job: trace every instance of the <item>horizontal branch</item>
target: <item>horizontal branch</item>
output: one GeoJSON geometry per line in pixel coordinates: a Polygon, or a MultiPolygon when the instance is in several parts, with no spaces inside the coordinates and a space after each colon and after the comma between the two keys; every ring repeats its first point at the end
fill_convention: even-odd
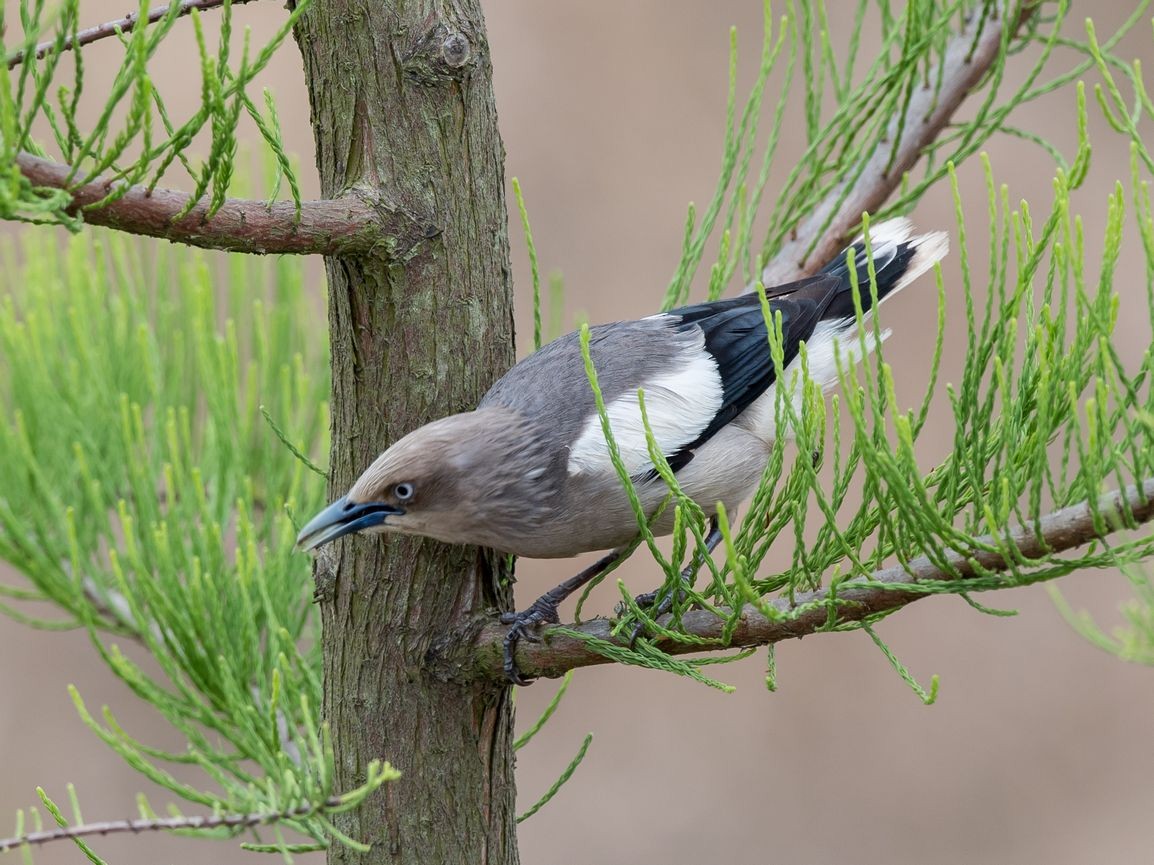
{"type": "Polygon", "coordinates": [[[293,202],[228,199],[209,219],[207,198],[197,202],[186,215],[176,218],[188,205],[190,196],[183,192],[134,186],[121,197],[99,208],[92,208],[112,191],[116,182],[101,178],[78,187],[70,186],[71,167],[23,152],[15,159],[22,173],[37,187],[69,190],[73,198],[71,212],[82,211],[85,223],[204,248],[259,254],[363,255],[371,252],[402,260],[422,242],[438,234],[434,226],[423,223],[400,207],[352,196],[302,202],[299,219],[293,202]]]}
{"type": "MultiPolygon", "coordinates": [[[[793,603],[783,598],[768,603],[778,616],[768,617],[751,608],[744,609],[727,645],[717,645],[715,650],[767,645],[829,629],[831,608],[836,605],[836,621],[845,624],[895,610],[931,593],[910,586],[958,578],[923,556],[913,559],[907,568],[896,566],[874,572],[866,585],[856,587],[853,581],[840,584],[835,593],[827,589],[797,594],[793,603]]],[[[1097,503],[1096,511],[1084,502],[1041,517],[1039,536],[1032,527],[1014,526],[1003,536],[979,538],[978,547],[1011,546],[1012,557],[982,549],[969,556],[951,552],[944,558],[964,580],[985,572],[995,572],[1085,545],[1110,533],[1095,528],[1095,512],[1100,519],[1099,525],[1120,526],[1127,508],[1138,524],[1154,520],[1154,480],[1147,480],[1140,486],[1104,494],[1097,503]]],[[[517,666],[526,677],[557,677],[574,668],[611,662],[607,657],[590,650],[583,639],[565,634],[549,634],[539,643],[520,641],[516,653],[517,666]]],[[[488,620],[477,633],[464,663],[445,664],[454,677],[502,678],[502,646],[508,627],[488,620]]],[[[691,610],[682,615],[681,628],[691,637],[720,641],[726,620],[706,610],[691,610]]],[[[565,626],[585,636],[625,646],[627,641],[612,635],[612,620],[601,619],[565,626]]],[[[671,654],[701,653],[703,647],[667,640],[657,640],[658,647],[671,654]]],[[[658,621],[668,624],[669,615],[658,621]]]]}
{"type": "Polygon", "coordinates": [[[246,814],[203,816],[185,816],[115,820],[60,827],[55,829],[32,832],[8,838],[0,838],[0,854],[27,845],[41,845],[55,841],[113,834],[181,830],[198,830],[218,828],[242,829],[284,821],[309,817],[322,811],[339,807],[343,802],[342,797],[332,797],[320,805],[310,804],[280,812],[261,812],[246,814]]]}
{"type": "MultiPolygon", "coordinates": [[[[66,38],[59,46],[59,51],[69,51],[112,36],[131,33],[141,21],[138,13],[131,13],[121,18],[78,31],[75,36],[66,38]]],[[[184,0],[178,4],[177,17],[188,15],[194,10],[205,10],[222,6],[225,0],[184,0]]],[[[41,59],[58,48],[57,40],[52,40],[39,43],[33,52],[36,59],[41,59]]],[[[170,5],[156,8],[150,11],[144,20],[146,24],[153,24],[167,16],[171,9],[170,5]]],[[[9,70],[25,62],[26,56],[22,50],[8,58],[9,70]]],[[[233,5],[246,4],[255,0],[232,0],[233,5]]]]}
{"type": "MultiPolygon", "coordinates": [[[[871,155],[847,196],[844,185],[835,186],[824,199],[792,233],[777,255],[763,269],[762,280],[765,285],[781,284],[811,275],[838,253],[859,225],[863,213],[877,211],[900,185],[904,175],[942,131],[970,92],[981,80],[998,58],[1004,33],[1004,22],[995,3],[989,16],[972,11],[970,23],[955,35],[947,46],[939,69],[926,76],[926,81],[942,80],[941,88],[922,84],[911,96],[903,125],[897,118],[871,155]]],[[[1037,3],[1026,2],[1013,24],[1016,30],[1037,10],[1037,3]]]]}

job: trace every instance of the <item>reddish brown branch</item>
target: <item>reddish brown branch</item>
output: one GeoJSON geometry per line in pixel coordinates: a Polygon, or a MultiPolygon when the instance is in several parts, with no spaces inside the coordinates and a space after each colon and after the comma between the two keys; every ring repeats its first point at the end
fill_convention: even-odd
{"type": "MultiPolygon", "coordinates": [[[[133,31],[140,22],[139,14],[131,13],[121,18],[79,31],[72,37],[67,37],[59,47],[59,51],[69,51],[120,33],[127,34],[133,31]]],[[[205,10],[221,6],[225,0],[184,0],[178,4],[177,17],[188,15],[194,10],[205,10]]],[[[145,25],[156,23],[170,13],[171,4],[151,10],[145,19],[145,25]]],[[[57,42],[53,40],[43,42],[37,45],[33,53],[37,60],[57,50],[57,42]]],[[[7,60],[10,69],[22,63],[26,58],[25,53],[21,51],[16,53],[7,60]]],[[[233,0],[233,5],[249,3],[254,0],[233,0]]]]}
{"type": "MultiPolygon", "coordinates": [[[[844,200],[845,185],[835,186],[824,199],[795,230],[772,261],[763,269],[762,280],[765,285],[780,284],[811,275],[838,253],[858,226],[864,212],[875,213],[901,184],[904,173],[911,169],[925,150],[940,134],[967,96],[994,64],[1001,50],[1005,19],[995,12],[986,17],[974,10],[970,23],[954,36],[947,47],[940,68],[927,77],[927,81],[942,80],[942,87],[936,93],[933,86],[919,86],[911,96],[903,125],[899,130],[896,118],[888,133],[878,145],[844,200]],[[819,238],[807,258],[805,252],[819,238]]],[[[1012,24],[1016,31],[1037,8],[1037,4],[1027,2],[1012,24]]]]}
{"type": "MultiPolygon", "coordinates": [[[[160,189],[149,193],[144,187],[134,186],[122,197],[106,205],[83,211],[84,222],[140,235],[166,239],[198,247],[249,253],[350,255],[377,254],[403,259],[421,242],[437,234],[436,229],[396,205],[350,196],[332,200],[303,201],[299,220],[292,202],[230,199],[209,219],[207,199],[202,199],[185,216],[176,219],[190,201],[187,193],[160,189]]],[[[76,212],[105,198],[114,185],[103,178],[72,189],[69,185],[70,166],[24,153],[16,158],[22,172],[36,187],[69,189],[73,197],[72,209],[76,212]]]]}
{"type": "MultiPolygon", "coordinates": [[[[769,603],[783,618],[772,618],[746,607],[727,647],[761,646],[816,633],[828,627],[830,606],[836,601],[838,622],[854,622],[882,612],[894,611],[931,593],[910,587],[915,584],[956,579],[923,556],[913,560],[908,569],[893,567],[874,572],[869,585],[857,587],[851,582],[839,586],[833,599],[829,590],[797,594],[793,605],[783,598],[769,603]]],[[[1097,531],[1092,509],[1085,502],[1042,517],[1040,537],[1030,528],[1015,526],[1000,538],[980,538],[980,546],[1009,543],[1016,552],[1010,559],[998,553],[982,551],[968,557],[951,552],[945,559],[965,578],[977,576],[979,567],[986,571],[1004,571],[1010,566],[1080,547],[1109,533],[1097,531]]],[[[522,641],[517,648],[517,665],[526,676],[557,677],[570,669],[609,662],[607,658],[590,650],[582,638],[554,633],[538,643],[522,641]]],[[[445,659],[444,673],[453,677],[499,679],[502,675],[502,644],[508,627],[490,620],[478,631],[467,658],[445,659]]],[[[1138,523],[1154,521],[1154,480],[1145,481],[1142,486],[1109,493],[1098,499],[1097,511],[1106,526],[1120,525],[1125,504],[1138,523]]],[[[693,610],[682,616],[682,630],[693,636],[714,641],[721,638],[726,621],[707,611],[693,610]]],[[[611,635],[612,622],[604,618],[568,627],[590,637],[625,645],[625,641],[611,635]]],[[[659,647],[671,654],[700,653],[702,647],[662,640],[659,647]]]]}

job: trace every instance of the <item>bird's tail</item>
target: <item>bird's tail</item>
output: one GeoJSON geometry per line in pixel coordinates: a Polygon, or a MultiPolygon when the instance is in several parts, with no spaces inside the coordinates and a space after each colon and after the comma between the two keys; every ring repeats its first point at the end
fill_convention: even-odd
{"type": "Polygon", "coordinates": [[[833,298],[822,319],[834,320],[855,317],[847,253],[853,248],[853,259],[863,311],[869,311],[871,304],[869,268],[871,257],[876,279],[879,302],[896,293],[927,271],[947,254],[949,246],[947,233],[938,231],[914,236],[912,224],[907,218],[895,218],[870,227],[870,255],[867,259],[864,235],[859,238],[822,269],[822,273],[844,278],[846,289],[833,298]]]}

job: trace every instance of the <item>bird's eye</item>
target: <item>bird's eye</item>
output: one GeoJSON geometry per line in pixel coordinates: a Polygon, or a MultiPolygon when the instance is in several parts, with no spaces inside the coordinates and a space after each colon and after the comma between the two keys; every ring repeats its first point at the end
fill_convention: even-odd
{"type": "Polygon", "coordinates": [[[408,501],[415,495],[415,489],[412,483],[403,482],[395,485],[393,489],[393,493],[396,499],[400,501],[408,501]]]}

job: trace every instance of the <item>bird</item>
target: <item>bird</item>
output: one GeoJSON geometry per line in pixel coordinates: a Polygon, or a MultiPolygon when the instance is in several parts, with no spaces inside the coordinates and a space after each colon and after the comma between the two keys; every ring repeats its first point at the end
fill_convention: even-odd
{"type": "MultiPolygon", "coordinates": [[[[533,558],[565,558],[592,551],[609,550],[600,560],[539,598],[523,611],[505,614],[504,668],[510,682],[525,684],[514,658],[520,639],[536,640],[539,625],[559,622],[557,604],[629,551],[639,532],[636,513],[611,458],[585,364],[580,334],[572,331],[523,358],[491,386],[475,409],[435,420],[401,437],[370,464],[344,495],[322,510],[300,530],[297,548],[310,551],[348,534],[403,533],[533,558]]],[[[674,531],[674,508],[660,509],[670,491],[652,462],[638,392],[642,391],[650,430],[684,494],[712,518],[704,546],[710,553],[721,539],[716,517],[721,503],[729,515],[754,492],[765,470],[774,441],[791,431],[776,429],[776,374],[760,293],[746,292],[738,296],[680,307],[640,319],[588,327],[588,352],[597,375],[607,417],[623,463],[656,536],[674,531]]],[[[810,378],[827,390],[838,381],[838,357],[858,361],[862,355],[852,290],[856,283],[863,313],[872,315],[870,274],[873,270],[878,302],[886,301],[930,269],[949,251],[944,231],[915,235],[910,220],[895,217],[870,228],[868,249],[863,235],[811,277],[763,290],[771,316],[779,316],[784,372],[790,397],[800,412],[799,353],[804,342],[810,378]]],[[[866,354],[890,333],[870,327],[864,341],[866,354]]],[[[651,604],[655,592],[638,599],[651,604]]]]}

